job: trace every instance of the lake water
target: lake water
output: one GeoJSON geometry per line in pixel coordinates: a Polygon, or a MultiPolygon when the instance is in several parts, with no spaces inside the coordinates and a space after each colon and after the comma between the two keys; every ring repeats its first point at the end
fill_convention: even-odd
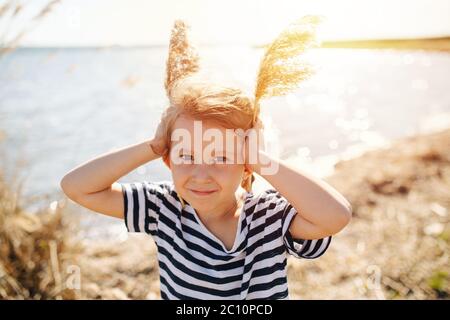
{"type": "MultiPolygon", "coordinates": [[[[20,49],[0,59],[0,127],[3,132],[2,151],[6,157],[7,176],[14,175],[14,165],[19,158],[26,162],[18,170],[20,176],[26,178],[23,190],[25,196],[50,195],[50,199],[60,199],[59,181],[66,172],[75,166],[104,152],[149,138],[153,135],[161,113],[167,103],[163,86],[167,47],[149,48],[101,49],[20,49]]],[[[298,90],[288,96],[265,101],[262,107],[264,117],[272,129],[270,134],[279,140],[281,158],[305,167],[320,176],[328,175],[333,163],[340,158],[352,156],[365,149],[384,145],[393,139],[446,127],[450,124],[450,92],[449,88],[450,54],[434,52],[415,51],[330,49],[311,50],[307,57],[317,68],[316,74],[300,85],[298,90]]],[[[214,80],[236,84],[248,91],[252,91],[262,50],[248,47],[229,47],[200,47],[203,69],[214,80]]],[[[160,161],[142,166],[119,181],[157,180],[170,179],[170,173],[160,161]]],[[[97,225],[118,225],[115,219],[90,215],[97,225]]]]}

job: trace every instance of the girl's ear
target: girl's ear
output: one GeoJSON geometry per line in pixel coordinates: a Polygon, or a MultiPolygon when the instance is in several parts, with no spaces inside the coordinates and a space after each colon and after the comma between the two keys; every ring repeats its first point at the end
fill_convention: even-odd
{"type": "Polygon", "coordinates": [[[170,159],[169,155],[167,155],[163,157],[163,161],[168,168],[171,169],[170,163],[170,159]]]}
{"type": "Polygon", "coordinates": [[[253,172],[247,165],[244,165],[244,177],[250,176],[253,172]]]}
{"type": "Polygon", "coordinates": [[[248,179],[252,174],[253,172],[246,166],[244,167],[243,178],[244,180],[248,179]]]}
{"type": "Polygon", "coordinates": [[[255,179],[253,173],[252,175],[252,171],[247,168],[247,166],[246,165],[244,171],[243,175],[243,179],[241,182],[241,187],[242,187],[248,192],[250,192],[252,187],[252,184],[255,179]]]}

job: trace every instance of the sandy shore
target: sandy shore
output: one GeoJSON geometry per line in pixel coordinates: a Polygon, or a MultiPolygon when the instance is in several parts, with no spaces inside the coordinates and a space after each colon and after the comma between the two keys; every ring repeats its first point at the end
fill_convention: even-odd
{"type": "MultiPolygon", "coordinates": [[[[291,299],[425,299],[448,298],[450,291],[449,267],[450,215],[450,130],[423,136],[413,137],[393,142],[389,148],[368,152],[358,158],[338,163],[334,174],[326,179],[349,199],[353,206],[354,216],[350,225],[342,232],[335,236],[327,254],[316,260],[300,260],[292,258],[288,259],[288,276],[291,299]]],[[[131,235],[126,241],[119,243],[102,243],[89,245],[79,261],[82,272],[82,290],[76,294],[78,298],[101,299],[159,299],[158,269],[153,241],[147,235],[131,235]]]]}

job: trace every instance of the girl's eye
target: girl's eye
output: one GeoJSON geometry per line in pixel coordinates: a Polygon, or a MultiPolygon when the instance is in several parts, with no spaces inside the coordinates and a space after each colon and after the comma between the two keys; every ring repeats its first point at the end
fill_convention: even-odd
{"type": "Polygon", "coordinates": [[[179,156],[183,159],[181,160],[183,160],[188,162],[193,161],[193,157],[192,155],[184,154],[179,156]]]}
{"type": "Polygon", "coordinates": [[[216,163],[220,163],[223,164],[227,163],[228,159],[227,157],[223,156],[218,156],[220,157],[216,157],[216,163]]]}
{"type": "MultiPolygon", "coordinates": [[[[191,163],[194,161],[194,157],[192,155],[188,154],[184,154],[180,155],[180,157],[183,161],[185,163],[191,163]]],[[[215,157],[214,163],[221,164],[225,164],[228,162],[228,158],[224,156],[218,156],[220,157],[215,157]]]]}

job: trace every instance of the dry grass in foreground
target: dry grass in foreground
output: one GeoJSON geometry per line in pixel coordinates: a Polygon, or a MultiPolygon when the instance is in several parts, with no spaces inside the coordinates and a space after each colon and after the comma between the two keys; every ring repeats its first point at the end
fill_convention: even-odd
{"type": "Polygon", "coordinates": [[[75,266],[76,258],[81,249],[78,241],[74,235],[75,229],[65,218],[61,207],[55,202],[47,209],[43,209],[36,214],[29,214],[22,208],[20,188],[16,190],[5,182],[4,178],[0,175],[0,299],[72,299],[77,298],[77,291],[70,288],[71,280],[71,267],[75,266]]]}

